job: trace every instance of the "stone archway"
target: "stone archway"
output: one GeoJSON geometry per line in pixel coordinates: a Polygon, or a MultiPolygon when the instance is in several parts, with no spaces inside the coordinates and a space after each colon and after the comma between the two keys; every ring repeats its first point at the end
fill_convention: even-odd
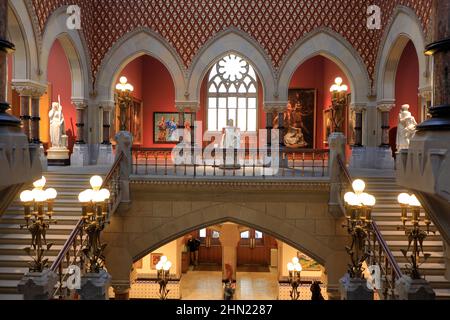
{"type": "Polygon", "coordinates": [[[380,48],[376,68],[376,85],[377,99],[380,105],[381,103],[389,104],[395,102],[395,83],[398,64],[404,49],[408,42],[412,41],[416,50],[419,61],[419,88],[426,88],[431,86],[431,77],[428,76],[429,64],[428,58],[424,55],[425,47],[425,39],[421,24],[415,13],[410,9],[399,5],[393,17],[394,17],[383,38],[383,44],[380,48]]]}
{"type": "Polygon", "coordinates": [[[90,63],[89,55],[86,51],[83,38],[77,30],[68,30],[66,24],[67,17],[66,12],[66,5],[54,11],[52,15],[47,22],[43,36],[41,58],[41,64],[42,74],[41,78],[44,82],[47,81],[47,75],[50,51],[54,42],[58,39],[64,50],[68,60],[71,72],[72,86],[72,100],[89,100],[90,86],[91,82],[90,63]]]}
{"type": "Polygon", "coordinates": [[[262,84],[264,103],[268,104],[272,103],[278,99],[275,83],[275,75],[270,60],[262,48],[252,39],[245,33],[234,28],[230,28],[218,34],[204,45],[195,57],[188,71],[188,83],[187,94],[190,101],[195,101],[198,105],[200,97],[200,93],[203,80],[210,69],[220,58],[230,53],[234,53],[246,59],[254,68],[262,84]]]}
{"type": "Polygon", "coordinates": [[[254,228],[269,234],[308,255],[326,268],[329,290],[337,290],[340,277],[346,272],[347,256],[344,249],[348,240],[346,232],[342,227],[343,218],[335,219],[328,211],[329,190],[324,182],[313,182],[307,185],[286,186],[291,192],[285,194],[283,186],[277,185],[263,187],[257,183],[235,183],[235,188],[226,187],[222,184],[202,183],[198,186],[190,186],[174,182],[146,181],[142,183],[131,183],[132,204],[128,206],[121,206],[111,219],[111,223],[104,233],[104,238],[108,245],[106,254],[108,270],[113,277],[113,284],[129,281],[132,263],[158,248],[194,230],[208,226],[225,222],[232,222],[254,228]],[[298,187],[303,192],[295,192],[298,187]]]}
{"type": "Polygon", "coordinates": [[[321,55],[331,60],[341,68],[349,80],[352,92],[352,104],[367,104],[370,91],[370,82],[368,73],[363,61],[354,48],[340,35],[326,28],[319,28],[300,40],[289,52],[281,65],[278,84],[278,89],[281,100],[287,101],[289,85],[292,77],[297,68],[303,63],[314,56],[321,55]]]}
{"type": "Polygon", "coordinates": [[[171,75],[175,86],[175,97],[176,101],[185,101],[185,85],[184,68],[178,55],[174,49],[159,35],[147,28],[139,28],[132,32],[127,34],[115,43],[103,60],[99,70],[95,86],[98,92],[98,100],[101,102],[114,102],[114,81],[123,69],[129,62],[142,55],[149,55],[159,60],[167,69],[171,75]]]}
{"type": "Polygon", "coordinates": [[[15,46],[15,51],[13,55],[14,65],[12,77],[14,81],[23,82],[27,80],[37,80],[39,67],[37,44],[33,27],[33,25],[26,6],[23,0],[16,1],[8,1],[8,25],[7,29],[10,40],[15,46]]]}

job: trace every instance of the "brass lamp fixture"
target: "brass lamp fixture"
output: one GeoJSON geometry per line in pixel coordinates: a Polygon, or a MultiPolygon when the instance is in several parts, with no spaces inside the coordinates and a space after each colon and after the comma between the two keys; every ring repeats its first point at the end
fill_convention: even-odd
{"type": "Polygon", "coordinates": [[[300,296],[299,288],[301,284],[301,275],[302,267],[299,261],[298,257],[294,257],[291,262],[287,263],[287,267],[289,274],[289,282],[291,286],[292,290],[290,291],[290,295],[292,300],[298,300],[300,296]]]}
{"type": "Polygon", "coordinates": [[[81,192],[78,197],[79,201],[82,205],[83,232],[88,236],[87,243],[82,250],[89,262],[88,272],[98,273],[104,266],[104,257],[103,252],[107,244],[102,244],[100,238],[102,232],[107,223],[108,207],[108,200],[110,196],[110,193],[108,189],[101,189],[104,180],[99,176],[92,176],[90,182],[92,189],[88,189],[81,192]]]}
{"type": "Polygon", "coordinates": [[[130,105],[132,101],[132,92],[134,91],[134,87],[129,83],[128,84],[128,79],[124,76],[119,78],[119,82],[116,86],[116,96],[120,111],[120,131],[126,131],[130,129],[127,127],[128,121],[128,110],[130,105]]]}
{"type": "Polygon", "coordinates": [[[52,243],[47,243],[46,236],[46,232],[50,225],[57,222],[53,218],[53,207],[54,201],[57,196],[57,191],[52,188],[44,189],[46,182],[46,178],[42,176],[43,177],[33,183],[34,189],[21,192],[20,199],[24,207],[24,218],[27,224],[19,226],[22,228],[27,228],[32,235],[31,246],[24,249],[34,260],[30,263],[30,272],[42,272],[48,265],[48,259],[44,259],[45,252],[50,250],[52,243]]]}
{"type": "Polygon", "coordinates": [[[333,124],[333,132],[343,132],[344,128],[346,99],[348,89],[347,85],[343,84],[343,80],[341,77],[337,77],[334,84],[330,87],[330,91],[332,94],[332,99],[331,116],[333,124]]]}
{"type": "Polygon", "coordinates": [[[351,258],[351,263],[349,266],[348,272],[351,278],[357,278],[364,279],[364,269],[362,266],[363,262],[371,255],[371,251],[369,238],[371,230],[372,216],[372,210],[376,203],[375,197],[369,194],[364,192],[366,186],[363,180],[357,179],[352,184],[354,192],[347,192],[344,197],[346,208],[347,225],[344,225],[352,239],[351,245],[346,247],[347,252],[351,258]]]}
{"type": "Polygon", "coordinates": [[[408,240],[408,245],[407,249],[400,249],[405,258],[410,262],[410,266],[407,266],[408,271],[413,279],[422,279],[419,270],[420,265],[425,262],[432,255],[428,253],[424,253],[423,242],[430,233],[430,229],[431,221],[426,210],[424,219],[422,219],[420,215],[421,209],[421,204],[415,195],[410,195],[406,193],[402,193],[398,195],[398,199],[401,209],[401,217],[402,225],[399,229],[404,230],[408,240]],[[421,229],[421,221],[426,225],[426,231],[421,229]],[[420,253],[423,253],[423,258],[421,262],[420,253]],[[407,214],[410,209],[412,213],[411,216],[407,214]],[[411,256],[407,255],[411,248],[411,256]],[[407,227],[408,221],[411,225],[411,227],[407,227]]]}
{"type": "Polygon", "coordinates": [[[166,256],[162,256],[156,266],[158,282],[160,289],[159,288],[160,299],[162,300],[166,300],[169,292],[170,291],[167,287],[168,282],[170,278],[170,269],[172,265],[172,264],[168,259],[166,256]]]}

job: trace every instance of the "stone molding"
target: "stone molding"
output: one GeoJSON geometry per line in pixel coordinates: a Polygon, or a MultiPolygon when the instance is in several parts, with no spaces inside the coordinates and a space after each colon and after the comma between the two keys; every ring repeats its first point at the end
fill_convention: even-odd
{"type": "Polygon", "coordinates": [[[199,101],[175,101],[175,108],[180,112],[198,112],[200,109],[200,105],[199,101]]]}
{"type": "Polygon", "coordinates": [[[382,103],[377,105],[377,109],[381,112],[390,112],[394,107],[395,109],[395,103],[382,103]]]}
{"type": "Polygon", "coordinates": [[[367,104],[363,104],[353,103],[354,104],[350,104],[350,109],[355,112],[358,113],[362,113],[367,110],[367,104]]]}
{"type": "Polygon", "coordinates": [[[47,88],[48,87],[44,85],[38,82],[37,82],[30,80],[14,80],[12,83],[12,88],[18,92],[21,96],[39,97],[41,96],[46,92],[47,88]]]}

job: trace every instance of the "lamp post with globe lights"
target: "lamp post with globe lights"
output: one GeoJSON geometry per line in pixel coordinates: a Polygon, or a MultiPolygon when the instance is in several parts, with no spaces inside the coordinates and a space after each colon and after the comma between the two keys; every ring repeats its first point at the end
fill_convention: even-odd
{"type": "Polygon", "coordinates": [[[159,288],[160,299],[162,300],[166,300],[169,292],[170,291],[167,287],[168,282],[170,278],[170,269],[172,265],[172,263],[168,260],[166,256],[162,256],[156,266],[158,282],[160,289],[159,288]]]}
{"type": "Polygon", "coordinates": [[[375,197],[369,194],[364,192],[365,188],[365,184],[363,180],[357,179],[352,183],[353,192],[347,192],[344,197],[346,208],[346,212],[347,224],[343,227],[347,227],[347,231],[352,239],[351,245],[346,247],[346,251],[350,255],[351,261],[348,272],[351,278],[364,279],[364,270],[362,266],[365,260],[371,256],[370,237],[372,218],[372,210],[376,203],[375,197]]]}
{"type": "Polygon", "coordinates": [[[104,259],[103,252],[106,245],[101,243],[100,236],[107,223],[108,208],[107,206],[110,193],[108,189],[102,188],[103,180],[100,176],[92,176],[90,182],[92,189],[86,189],[79,194],[78,199],[82,206],[82,217],[83,223],[82,225],[83,231],[88,237],[86,246],[82,250],[89,261],[89,272],[97,273],[104,267],[104,259]]]}
{"type": "Polygon", "coordinates": [[[127,127],[128,119],[128,110],[130,105],[132,101],[132,93],[134,90],[134,86],[128,83],[128,79],[124,76],[119,78],[119,82],[116,86],[116,96],[120,111],[120,131],[126,131],[130,129],[127,127]]]}
{"type": "Polygon", "coordinates": [[[30,272],[42,272],[48,265],[48,259],[44,259],[44,255],[46,251],[50,250],[52,243],[47,243],[46,236],[46,232],[50,225],[57,222],[53,218],[53,205],[57,195],[57,191],[52,188],[44,189],[46,182],[46,178],[42,176],[43,177],[33,183],[34,188],[31,190],[26,190],[20,193],[20,199],[24,207],[24,217],[26,224],[19,227],[23,228],[27,228],[30,232],[32,236],[31,242],[31,246],[25,249],[28,254],[34,259],[30,264],[30,272]],[[34,254],[31,253],[33,249],[34,254]]]}
{"type": "Polygon", "coordinates": [[[426,211],[425,212],[425,217],[422,219],[420,215],[421,209],[421,204],[415,195],[410,195],[406,193],[402,193],[398,195],[398,199],[401,209],[401,216],[402,226],[398,228],[404,230],[408,240],[408,245],[407,249],[401,249],[401,251],[404,256],[411,264],[408,270],[412,279],[421,279],[419,268],[420,264],[424,263],[431,255],[427,253],[424,253],[423,243],[431,231],[430,230],[431,221],[426,211]],[[426,231],[422,230],[420,223],[423,222],[426,227],[426,231]],[[420,253],[423,253],[423,258],[421,262],[420,253]],[[407,215],[409,210],[411,210],[411,216],[407,215]],[[411,256],[407,255],[411,248],[411,256]],[[408,222],[412,227],[406,227],[408,222]]]}
{"type": "Polygon", "coordinates": [[[289,274],[289,282],[292,288],[290,295],[292,300],[298,300],[300,296],[299,288],[301,283],[301,275],[302,267],[300,263],[299,264],[299,259],[298,257],[294,257],[291,262],[287,263],[287,267],[289,274]]]}
{"type": "Polygon", "coordinates": [[[343,132],[343,127],[345,120],[345,111],[347,95],[348,87],[347,85],[343,84],[343,80],[341,77],[337,77],[334,84],[331,86],[330,91],[332,94],[332,105],[331,109],[333,125],[333,132],[343,132]]]}

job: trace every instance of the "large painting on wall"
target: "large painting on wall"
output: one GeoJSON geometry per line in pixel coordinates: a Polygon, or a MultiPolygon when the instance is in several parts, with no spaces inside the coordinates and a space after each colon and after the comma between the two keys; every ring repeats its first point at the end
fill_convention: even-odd
{"type": "MultiPolygon", "coordinates": [[[[283,115],[283,122],[284,130],[283,135],[284,144],[290,148],[315,148],[316,144],[315,138],[316,118],[316,98],[317,94],[316,89],[289,89],[288,105],[287,109],[283,115]]],[[[275,114],[273,127],[278,129],[278,114],[275,114]]]]}
{"type": "MultiPolygon", "coordinates": [[[[154,143],[158,143],[165,144],[175,143],[175,144],[179,142],[179,138],[177,134],[177,128],[179,120],[179,113],[175,112],[154,112],[154,120],[153,139],[154,143]]],[[[184,113],[184,121],[185,119],[184,127],[190,129],[193,124],[193,113],[184,113]]]]}

